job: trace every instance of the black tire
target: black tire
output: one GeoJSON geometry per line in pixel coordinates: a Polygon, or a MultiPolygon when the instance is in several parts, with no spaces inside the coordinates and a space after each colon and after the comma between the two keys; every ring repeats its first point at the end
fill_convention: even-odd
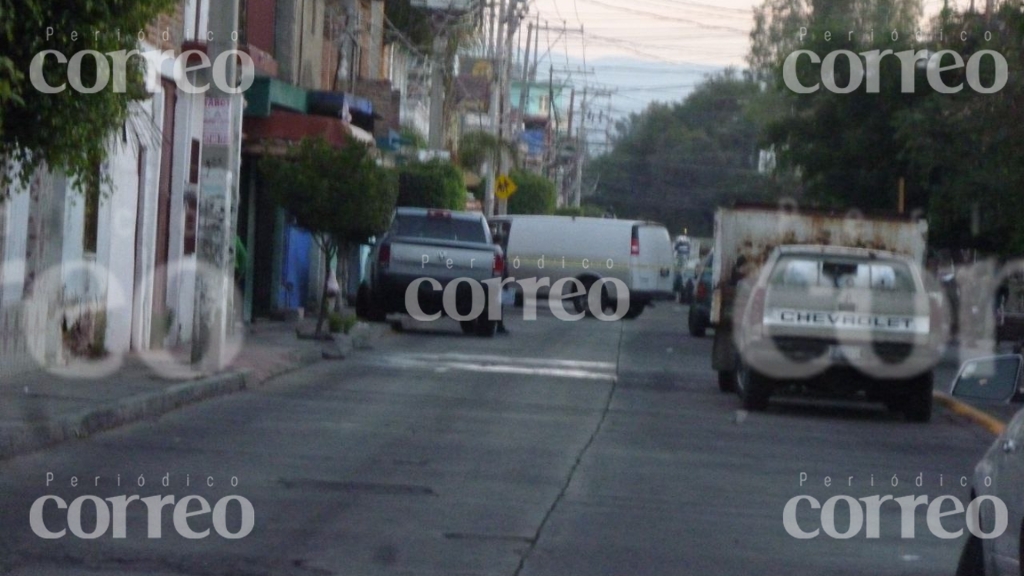
{"type": "Polygon", "coordinates": [[[635,319],[642,314],[646,307],[646,303],[640,302],[635,302],[631,301],[628,309],[624,317],[626,319],[635,319]]]}
{"type": "Polygon", "coordinates": [[[957,567],[956,576],[985,576],[985,565],[983,541],[975,535],[970,534],[962,550],[957,567]]]}
{"type": "Polygon", "coordinates": [[[356,303],[356,310],[357,316],[371,322],[384,322],[386,318],[386,314],[373,297],[367,284],[363,284],[358,288],[356,303]]]}
{"type": "Polygon", "coordinates": [[[694,337],[699,338],[705,337],[707,329],[707,326],[700,314],[692,304],[688,314],[688,326],[689,334],[694,337]]]}
{"type": "Polygon", "coordinates": [[[485,314],[484,314],[474,322],[475,334],[480,337],[490,338],[494,336],[497,328],[497,322],[487,319],[485,314]]]}
{"type": "Polygon", "coordinates": [[[734,392],[736,389],[736,373],[731,371],[718,371],[718,386],[720,391],[724,393],[734,392]]]}
{"type": "Polygon", "coordinates": [[[747,366],[741,366],[737,378],[737,391],[739,395],[744,409],[754,412],[767,410],[772,390],[771,382],[765,377],[747,366]]]}
{"type": "Polygon", "coordinates": [[[584,292],[582,296],[572,298],[571,302],[576,313],[584,313],[588,316],[592,315],[589,309],[588,302],[589,293],[596,279],[591,277],[580,278],[584,292]]]}
{"type": "Polygon", "coordinates": [[[476,330],[476,323],[471,320],[458,321],[459,322],[462,333],[469,335],[475,334],[476,330]]]}
{"type": "Polygon", "coordinates": [[[930,372],[917,378],[912,384],[908,394],[905,399],[903,410],[905,418],[910,422],[925,423],[929,422],[931,418],[933,409],[933,374],[930,372]]]}

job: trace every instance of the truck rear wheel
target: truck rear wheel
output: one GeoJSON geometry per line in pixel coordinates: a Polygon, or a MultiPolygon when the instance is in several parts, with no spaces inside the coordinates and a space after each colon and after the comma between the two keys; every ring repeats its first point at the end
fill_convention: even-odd
{"type": "Polygon", "coordinates": [[[736,391],[736,373],[731,371],[718,371],[718,382],[719,390],[724,393],[736,391]]]}
{"type": "Polygon", "coordinates": [[[744,365],[740,367],[737,380],[737,390],[741,400],[744,409],[751,411],[762,411],[767,409],[772,389],[771,382],[765,377],[754,370],[744,365]]]}
{"type": "Polygon", "coordinates": [[[384,322],[386,318],[386,314],[373,297],[367,284],[361,284],[358,290],[356,301],[356,308],[357,316],[365,319],[371,322],[384,322]]]}
{"type": "Polygon", "coordinates": [[[475,322],[475,334],[480,337],[485,337],[489,338],[494,336],[497,328],[497,322],[487,319],[486,315],[482,314],[475,322]]]}
{"type": "Polygon", "coordinates": [[[911,422],[925,423],[930,421],[933,407],[933,374],[930,372],[915,379],[911,385],[909,392],[904,401],[903,412],[906,419],[911,422]]]}
{"type": "Polygon", "coordinates": [[[627,310],[624,316],[625,319],[635,319],[642,314],[646,307],[646,303],[642,302],[631,301],[627,310]]]}
{"type": "Polygon", "coordinates": [[[583,293],[581,296],[577,296],[571,299],[573,307],[576,313],[584,313],[589,316],[593,315],[589,309],[589,304],[588,300],[590,291],[596,279],[592,277],[584,277],[579,279],[583,288],[583,293]]]}

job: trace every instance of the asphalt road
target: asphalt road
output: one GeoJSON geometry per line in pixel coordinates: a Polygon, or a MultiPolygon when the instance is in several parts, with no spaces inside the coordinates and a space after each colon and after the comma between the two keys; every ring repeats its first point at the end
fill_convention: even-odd
{"type": "MultiPolygon", "coordinates": [[[[928,533],[922,508],[916,518],[916,538],[900,539],[900,507],[882,507],[880,537],[795,539],[786,533],[781,516],[788,500],[804,493],[823,501],[835,495],[952,495],[967,501],[967,489],[958,486],[991,441],[986,433],[941,412],[927,425],[910,424],[875,407],[790,400],[776,401],[767,413],[740,414],[736,397],[718,392],[708,359],[711,342],[686,336],[684,307],[664,304],[630,323],[560,322],[545,313],[536,322],[510,321],[511,335],[487,340],[461,335],[454,323],[414,327],[385,337],[375,349],[343,362],[322,363],[279,379],[266,388],[211,401],[143,423],[0,464],[0,572],[19,574],[193,574],[598,576],[636,574],[953,575],[962,539],[941,540],[928,533]],[[29,520],[33,501],[51,493],[69,502],[81,496],[202,496],[212,505],[229,494],[245,496],[254,509],[254,530],[244,538],[232,541],[216,534],[190,541],[177,533],[170,505],[158,518],[163,537],[148,538],[147,507],[138,501],[128,505],[125,538],[113,538],[111,528],[94,540],[71,535],[47,541],[33,534],[29,520]]],[[[49,502],[42,518],[54,532],[68,526],[68,512],[49,502]]],[[[821,526],[820,513],[804,506],[797,517],[805,530],[821,526]]],[[[240,529],[238,502],[229,505],[225,530],[240,529]]],[[[86,501],[82,512],[84,532],[95,527],[94,505],[86,501]]],[[[187,519],[193,530],[212,528],[211,514],[187,519]]],[[[836,527],[846,529],[848,516],[839,506],[836,527]]],[[[951,531],[963,527],[962,516],[944,521],[951,531]]]]}

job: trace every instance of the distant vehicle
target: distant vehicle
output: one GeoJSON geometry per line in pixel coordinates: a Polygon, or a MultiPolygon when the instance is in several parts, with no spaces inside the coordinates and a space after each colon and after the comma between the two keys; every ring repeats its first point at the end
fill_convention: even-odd
{"type": "MultiPolygon", "coordinates": [[[[595,282],[603,278],[615,278],[623,282],[629,291],[629,306],[626,318],[637,318],[652,301],[672,299],[672,280],[673,254],[671,241],[665,226],[643,221],[577,217],[543,216],[505,216],[510,222],[507,260],[510,265],[509,276],[517,279],[548,278],[551,285],[563,278],[578,278],[588,292],[595,282]]],[[[606,290],[603,307],[613,307],[617,296],[613,284],[605,284],[606,290]]],[[[586,296],[579,296],[571,301],[577,313],[588,310],[586,296]]],[[[537,293],[543,297],[548,292],[543,287],[537,293]]]]}
{"type": "Polygon", "coordinates": [[[712,251],[695,271],[696,278],[693,298],[688,313],[688,329],[691,336],[701,338],[705,336],[707,329],[710,325],[711,304],[713,287],[713,267],[714,255],[712,251]]]}
{"type": "MultiPolygon", "coordinates": [[[[1021,545],[1024,520],[1024,411],[1019,411],[1012,419],[1004,431],[993,443],[976,467],[973,475],[971,499],[992,496],[999,498],[1007,508],[1006,531],[994,538],[984,540],[970,533],[962,553],[956,576],[1020,576],[1024,563],[1024,549],[1021,545]]],[[[1020,408],[1024,402],[1022,372],[1024,368],[1024,359],[1018,354],[968,360],[962,367],[953,385],[953,397],[973,403],[998,404],[1020,408]]],[[[992,507],[983,505],[980,509],[980,527],[988,533],[996,525],[992,507]]]]}
{"type": "Polygon", "coordinates": [[[933,380],[932,369],[937,361],[940,342],[931,326],[940,321],[926,288],[920,268],[912,258],[882,251],[832,246],[782,246],[774,249],[742,300],[747,304],[733,327],[738,344],[738,365],[735,387],[748,411],[766,409],[771,394],[778,388],[798,386],[809,391],[846,397],[864,391],[870,400],[885,402],[890,409],[903,411],[908,420],[922,422],[931,419],[933,380]]]}
{"type": "MultiPolygon", "coordinates": [[[[372,321],[384,321],[387,314],[406,313],[405,294],[411,283],[419,278],[433,278],[443,286],[458,278],[470,278],[480,282],[502,276],[505,262],[501,248],[493,244],[487,222],[481,214],[430,209],[400,207],[396,211],[389,229],[376,244],[370,254],[367,278],[357,294],[357,314],[372,321]]],[[[428,283],[420,283],[418,296],[420,308],[427,314],[443,312],[441,291],[435,291],[428,283]]],[[[497,325],[484,314],[477,319],[460,322],[463,332],[492,337],[497,325]]],[[[456,293],[456,306],[460,314],[468,314],[472,304],[471,286],[462,282],[456,293]]]]}

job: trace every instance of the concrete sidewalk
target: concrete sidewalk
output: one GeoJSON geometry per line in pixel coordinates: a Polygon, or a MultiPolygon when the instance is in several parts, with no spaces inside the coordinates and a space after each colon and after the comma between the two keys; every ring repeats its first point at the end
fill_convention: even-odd
{"type": "MultiPolygon", "coordinates": [[[[311,332],[315,322],[306,320],[299,322],[266,322],[248,326],[242,349],[228,368],[217,373],[199,373],[188,368],[188,350],[174,350],[169,354],[127,355],[119,369],[111,375],[96,377],[67,377],[40,370],[0,380],[0,459],[33,451],[55,443],[86,436],[132,422],[155,417],[186,404],[260,385],[275,376],[320,360],[325,347],[333,344],[296,338],[296,328],[311,332]]],[[[63,368],[64,372],[87,371],[87,366],[80,363],[63,368]]]]}

